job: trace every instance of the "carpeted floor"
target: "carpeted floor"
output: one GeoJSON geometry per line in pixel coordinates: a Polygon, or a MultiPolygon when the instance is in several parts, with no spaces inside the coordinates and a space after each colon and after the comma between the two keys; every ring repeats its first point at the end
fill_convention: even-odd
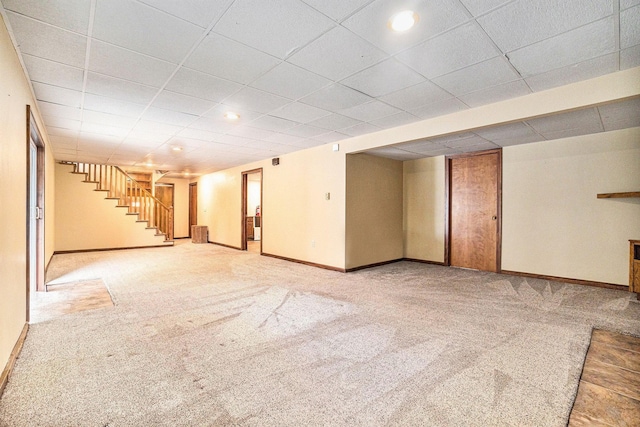
{"type": "Polygon", "coordinates": [[[175,247],[54,256],[47,278],[54,284],[102,278],[116,306],[74,313],[49,321],[32,325],[20,357],[0,403],[0,426],[463,426],[565,426],[568,419],[593,327],[640,335],[640,305],[631,293],[405,262],[344,274],[210,245],[198,245],[182,240],[175,247]]]}

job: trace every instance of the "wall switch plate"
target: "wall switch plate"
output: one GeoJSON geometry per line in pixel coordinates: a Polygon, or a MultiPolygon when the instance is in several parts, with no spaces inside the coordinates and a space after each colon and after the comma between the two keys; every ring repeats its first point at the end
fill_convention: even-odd
{"type": "Polygon", "coordinates": [[[334,152],[338,152],[339,150],[339,144],[333,144],[332,149],[334,152]]]}
{"type": "Polygon", "coordinates": [[[330,193],[328,192],[326,193],[325,194],[325,200],[330,200],[330,193]]]}

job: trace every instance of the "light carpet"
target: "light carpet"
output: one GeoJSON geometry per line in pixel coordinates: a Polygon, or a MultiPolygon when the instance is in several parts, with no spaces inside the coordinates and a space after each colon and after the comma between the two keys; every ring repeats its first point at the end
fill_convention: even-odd
{"type": "Polygon", "coordinates": [[[528,426],[566,426],[593,327],[640,336],[640,304],[626,292],[406,262],[344,274],[211,245],[196,245],[184,240],[174,247],[91,253],[55,255],[47,277],[54,284],[100,277],[110,290],[116,306],[74,313],[32,326],[0,404],[0,426],[528,426]]]}

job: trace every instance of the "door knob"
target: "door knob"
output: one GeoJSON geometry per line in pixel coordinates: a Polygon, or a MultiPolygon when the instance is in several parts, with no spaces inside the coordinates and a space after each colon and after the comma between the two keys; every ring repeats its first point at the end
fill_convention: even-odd
{"type": "Polygon", "coordinates": [[[497,216],[493,215],[495,216],[492,216],[492,220],[495,220],[493,221],[497,220],[497,216]]]}

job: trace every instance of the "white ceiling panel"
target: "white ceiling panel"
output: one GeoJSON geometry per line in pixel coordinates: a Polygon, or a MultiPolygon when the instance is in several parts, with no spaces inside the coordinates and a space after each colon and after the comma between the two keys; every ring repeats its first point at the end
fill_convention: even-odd
{"type": "Polygon", "coordinates": [[[217,0],[213,2],[210,0],[182,0],[178,1],[172,0],[140,0],[141,2],[166,12],[170,14],[190,22],[204,28],[208,27],[211,23],[218,20],[234,0],[217,0]]]}
{"type": "Polygon", "coordinates": [[[474,107],[501,101],[529,94],[532,92],[523,80],[516,80],[510,82],[501,84],[476,91],[459,97],[459,99],[469,106],[474,107]]]}
{"type": "Polygon", "coordinates": [[[598,109],[601,118],[606,127],[607,123],[635,118],[640,117],[640,98],[633,98],[633,99],[605,105],[599,106],[598,109]]]}
{"type": "Polygon", "coordinates": [[[84,104],[84,110],[96,111],[133,117],[137,117],[141,115],[145,109],[145,105],[120,100],[103,96],[87,93],[85,93],[84,104]]]}
{"type": "Polygon", "coordinates": [[[493,141],[506,139],[523,138],[534,136],[539,136],[531,127],[522,122],[517,122],[503,125],[495,126],[477,130],[474,131],[474,133],[489,141],[493,141]]]}
{"type": "Polygon", "coordinates": [[[633,46],[640,44],[640,5],[625,10],[620,13],[620,48],[624,49],[633,46]]]}
{"type": "Polygon", "coordinates": [[[89,14],[91,6],[91,0],[59,0],[55,2],[38,0],[3,0],[3,6],[7,9],[25,15],[30,16],[49,24],[63,28],[68,30],[86,35],[89,22],[89,14]]]}
{"type": "Polygon", "coordinates": [[[535,133],[528,136],[515,137],[500,139],[496,139],[491,142],[501,147],[505,147],[509,146],[520,145],[529,143],[540,142],[546,139],[542,136],[535,133]]]}
{"type": "Polygon", "coordinates": [[[620,0],[620,9],[623,10],[638,5],[640,5],[640,0],[620,0]]]}
{"type": "Polygon", "coordinates": [[[232,107],[243,109],[250,109],[257,112],[268,113],[285,105],[291,102],[291,100],[259,90],[247,87],[224,100],[226,104],[232,107]]]}
{"type": "Polygon", "coordinates": [[[599,114],[596,108],[590,108],[581,110],[568,112],[550,116],[527,120],[527,123],[539,133],[545,136],[549,133],[577,129],[593,129],[599,131],[603,130],[599,114]]]}
{"type": "Polygon", "coordinates": [[[443,146],[434,142],[433,142],[428,139],[413,141],[395,145],[394,147],[396,148],[415,153],[423,153],[442,149],[443,146]]]}
{"type": "Polygon", "coordinates": [[[185,128],[176,135],[176,138],[196,139],[206,141],[213,141],[217,139],[222,133],[217,133],[205,130],[192,128],[185,128]]]}
{"type": "Polygon", "coordinates": [[[206,117],[233,125],[240,125],[249,123],[265,114],[242,108],[232,107],[226,104],[218,104],[204,114],[205,118],[206,117]],[[225,118],[225,112],[233,112],[239,115],[239,119],[235,120],[230,120],[225,118]]]}
{"type": "Polygon", "coordinates": [[[335,111],[352,107],[372,100],[372,98],[359,92],[336,83],[315,92],[301,99],[301,102],[326,110],[335,111]]]}
{"type": "Polygon", "coordinates": [[[532,90],[536,92],[596,77],[613,72],[617,71],[618,53],[613,53],[574,64],[535,75],[526,79],[527,83],[532,90]]]}
{"type": "Polygon", "coordinates": [[[400,112],[401,110],[379,101],[375,100],[370,102],[362,104],[346,109],[340,110],[340,114],[362,121],[371,121],[395,114],[400,112]]]}
{"type": "Polygon", "coordinates": [[[475,23],[469,23],[429,40],[419,45],[397,55],[398,59],[428,78],[437,77],[499,55],[497,50],[481,29],[475,23]]]}
{"type": "Polygon", "coordinates": [[[640,66],[640,44],[635,46],[627,49],[622,50],[620,53],[620,69],[623,70],[635,67],[640,66]]]}
{"type": "Polygon", "coordinates": [[[277,133],[267,138],[267,141],[271,141],[279,143],[279,144],[292,145],[299,143],[305,139],[305,138],[297,136],[280,133],[277,133]]]}
{"type": "Polygon", "coordinates": [[[159,88],[167,81],[176,68],[174,64],[144,55],[96,40],[92,42],[90,55],[89,70],[102,74],[127,80],[159,88]]]}
{"type": "Polygon", "coordinates": [[[604,131],[610,131],[635,127],[640,127],[640,117],[632,117],[630,118],[624,119],[616,121],[608,121],[604,123],[604,131]]]}
{"type": "Polygon", "coordinates": [[[463,148],[485,144],[489,141],[477,135],[472,133],[473,134],[463,134],[457,135],[441,138],[432,139],[432,141],[445,146],[449,148],[463,148]]]}
{"type": "Polygon", "coordinates": [[[214,106],[214,102],[202,99],[180,94],[170,91],[164,90],[154,99],[152,106],[156,107],[189,114],[200,115],[214,106]]]}
{"type": "Polygon", "coordinates": [[[342,130],[340,131],[351,136],[357,136],[370,133],[376,132],[382,129],[372,124],[366,123],[362,123],[342,130]]]}
{"type": "Polygon", "coordinates": [[[425,82],[425,78],[405,65],[393,59],[388,59],[341,81],[341,84],[350,87],[373,97],[377,97],[425,82]]]}
{"type": "Polygon", "coordinates": [[[236,0],[225,14],[214,27],[214,31],[235,40],[282,59],[286,57],[335,25],[334,22],[299,0],[279,0],[275,2],[266,2],[262,0],[236,0]]]}
{"type": "Polygon", "coordinates": [[[302,0],[307,4],[338,22],[339,22],[363,6],[371,2],[373,0],[302,0]]]}
{"type": "Polygon", "coordinates": [[[440,101],[410,110],[409,112],[414,115],[423,119],[431,118],[436,116],[448,114],[470,108],[465,104],[456,98],[446,99],[447,100],[440,101]]]}
{"type": "Polygon", "coordinates": [[[510,60],[523,77],[527,77],[608,54],[615,50],[615,27],[613,18],[607,18],[580,28],[520,49],[509,54],[510,60]]]}
{"type": "Polygon", "coordinates": [[[492,87],[501,84],[514,81],[519,78],[518,74],[513,70],[501,55],[492,59],[465,68],[440,77],[434,78],[433,82],[449,92],[457,96],[492,87]]]}
{"type": "Polygon", "coordinates": [[[87,38],[83,36],[58,28],[12,12],[7,12],[10,24],[19,46],[20,52],[76,67],[83,67],[85,60],[87,38]]]}
{"type": "Polygon", "coordinates": [[[327,133],[316,136],[312,138],[317,141],[325,144],[328,143],[337,142],[350,137],[349,136],[340,132],[334,131],[332,131],[327,133]]]}
{"type": "Polygon", "coordinates": [[[492,10],[502,5],[511,1],[512,0],[460,0],[466,8],[470,11],[473,16],[477,16],[483,14],[492,10]]]}
{"type": "Polygon", "coordinates": [[[33,82],[33,87],[37,100],[44,101],[69,106],[75,108],[81,108],[82,92],[45,84],[33,82]]]}
{"type": "Polygon", "coordinates": [[[120,141],[129,134],[130,129],[122,128],[110,125],[107,125],[83,121],[80,128],[80,141],[82,141],[83,135],[85,133],[89,133],[94,134],[98,137],[103,138],[112,138],[115,140],[120,141]]]}
{"type": "MultiPolygon", "coordinates": [[[[238,125],[229,123],[218,119],[213,119],[205,117],[201,117],[193,123],[188,128],[202,130],[210,132],[221,135],[225,133],[230,131],[238,125]]],[[[219,139],[214,138],[215,141],[219,139]]]]}
{"type": "Polygon", "coordinates": [[[304,138],[311,138],[321,134],[326,133],[326,129],[324,129],[308,125],[303,124],[289,129],[284,132],[289,135],[296,136],[304,138]]]}
{"type": "Polygon", "coordinates": [[[93,31],[93,35],[96,39],[101,40],[177,64],[182,61],[189,51],[203,34],[203,29],[197,26],[148,6],[132,0],[97,0],[93,31]]]}
{"type": "Polygon", "coordinates": [[[242,88],[242,85],[234,82],[209,75],[201,72],[181,67],[164,88],[168,90],[179,93],[209,100],[219,102],[242,88]]]}
{"type": "Polygon", "coordinates": [[[508,4],[483,17],[479,18],[478,21],[489,35],[504,52],[509,52],[520,48],[558,35],[562,33],[608,16],[613,13],[613,2],[609,0],[573,0],[559,1],[537,0],[519,0],[508,4]]]}
{"type": "Polygon", "coordinates": [[[409,113],[405,112],[401,112],[396,114],[395,114],[375,120],[371,120],[370,123],[381,128],[387,128],[399,126],[418,121],[421,119],[409,113]]]}
{"type": "Polygon", "coordinates": [[[594,123],[591,127],[580,128],[563,130],[550,132],[547,132],[543,134],[546,139],[551,140],[580,136],[595,133],[604,131],[604,127],[598,126],[594,123]]]}
{"type": "Polygon", "coordinates": [[[79,134],[79,130],[73,130],[57,127],[47,124],[47,133],[51,136],[57,136],[71,138],[77,138],[79,134]]]}
{"type": "Polygon", "coordinates": [[[274,57],[214,33],[210,33],[183,64],[187,67],[243,84],[247,84],[277,65],[280,61],[274,57]]]}
{"type": "Polygon", "coordinates": [[[472,145],[459,148],[464,153],[471,152],[475,152],[495,149],[500,148],[499,146],[493,143],[489,142],[486,142],[475,145],[472,145]]]}
{"type": "Polygon", "coordinates": [[[388,53],[396,53],[458,25],[466,21],[469,17],[466,11],[457,0],[426,1],[416,0],[405,0],[401,2],[394,0],[377,0],[344,21],[343,25],[388,53]],[[418,14],[419,19],[412,30],[404,33],[397,33],[388,28],[388,22],[393,15],[404,10],[411,10],[418,14]]]}
{"type": "Polygon", "coordinates": [[[416,108],[436,102],[445,100],[453,97],[452,95],[430,81],[426,81],[423,83],[400,90],[381,97],[380,100],[402,109],[407,110],[416,108]]]}
{"type": "Polygon", "coordinates": [[[253,82],[250,86],[274,94],[292,99],[298,99],[307,95],[314,91],[330,84],[330,80],[288,63],[283,62],[253,82]]]}
{"type": "Polygon", "coordinates": [[[265,139],[277,132],[264,129],[257,128],[249,126],[240,126],[236,127],[228,132],[229,135],[239,136],[253,139],[260,140],[265,139]]]}
{"type": "Polygon", "coordinates": [[[361,38],[342,27],[338,26],[306,46],[289,58],[288,61],[299,66],[333,80],[339,80],[383,60],[386,54],[361,38]]]}
{"type": "Polygon", "coordinates": [[[366,151],[366,154],[388,158],[395,160],[401,161],[414,160],[424,157],[420,154],[413,153],[396,148],[392,147],[383,147],[366,151]]]}
{"type": "Polygon", "coordinates": [[[52,128],[50,127],[64,129],[71,131],[76,131],[76,132],[80,130],[81,123],[79,120],[75,120],[58,117],[48,116],[43,116],[47,129],[52,128]]]}
{"type": "Polygon", "coordinates": [[[276,132],[280,132],[298,125],[298,123],[293,121],[273,116],[265,115],[255,120],[251,121],[249,125],[256,128],[268,130],[276,132]]]}
{"type": "Polygon", "coordinates": [[[150,132],[145,130],[141,130],[133,129],[127,136],[125,140],[129,139],[135,141],[145,141],[151,146],[153,145],[158,146],[171,138],[173,134],[154,132],[150,132]]]}
{"type": "Polygon", "coordinates": [[[132,82],[91,72],[89,71],[86,86],[86,92],[90,94],[99,95],[113,98],[132,103],[143,104],[149,103],[153,98],[157,92],[155,88],[132,82]]]}
{"type": "Polygon", "coordinates": [[[145,112],[141,119],[157,122],[160,122],[183,127],[189,125],[199,118],[197,117],[199,116],[190,114],[173,111],[155,107],[149,107],[145,112]]]}
{"type": "Polygon", "coordinates": [[[140,132],[157,133],[165,135],[174,135],[180,132],[184,127],[175,125],[147,120],[140,120],[134,128],[134,130],[140,132]]]}
{"type": "Polygon", "coordinates": [[[34,56],[24,54],[23,57],[24,62],[29,74],[30,79],[35,82],[39,82],[75,90],[83,90],[83,83],[84,73],[82,69],[51,61],[34,56]]]}
{"type": "Polygon", "coordinates": [[[301,123],[307,123],[330,114],[330,112],[320,108],[298,102],[294,102],[289,104],[270,113],[271,115],[282,118],[301,123]]]}
{"type": "Polygon", "coordinates": [[[110,126],[122,128],[131,129],[137,122],[136,118],[129,117],[99,112],[84,110],[82,117],[83,124],[85,122],[110,126]]]}
{"type": "Polygon", "coordinates": [[[50,138],[51,142],[55,145],[56,149],[64,148],[69,149],[75,149],[77,146],[77,135],[74,137],[70,137],[58,136],[52,135],[50,138]]]}
{"type": "Polygon", "coordinates": [[[61,105],[43,101],[39,101],[38,105],[40,112],[44,115],[65,118],[75,120],[80,120],[82,116],[82,110],[79,108],[61,105]]]}
{"type": "Polygon", "coordinates": [[[335,113],[329,115],[310,122],[308,123],[313,126],[329,130],[337,130],[342,129],[356,125],[360,123],[360,121],[356,119],[339,114],[335,113]]]}

